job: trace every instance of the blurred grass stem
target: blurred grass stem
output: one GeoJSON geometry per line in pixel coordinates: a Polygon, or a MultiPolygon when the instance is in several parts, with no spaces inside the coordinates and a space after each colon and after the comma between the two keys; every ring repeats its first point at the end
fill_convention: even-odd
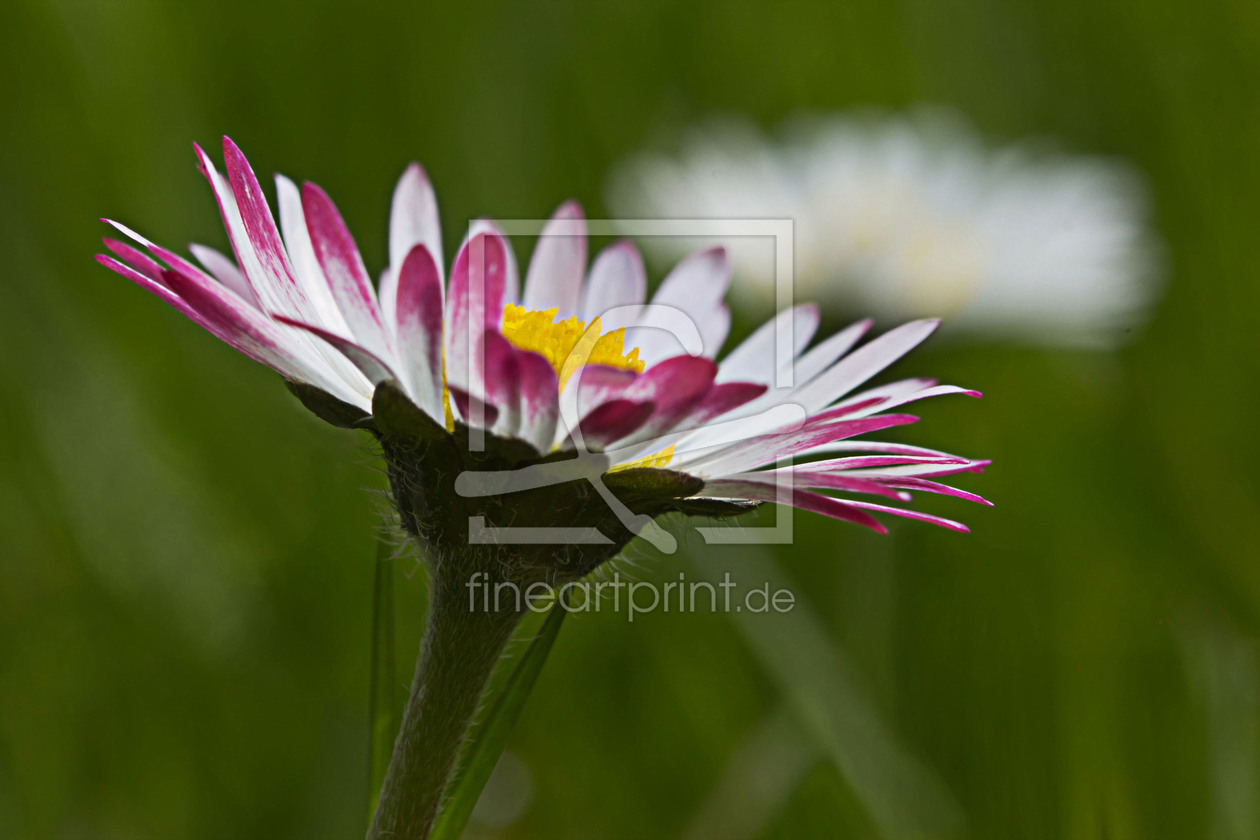
{"type": "Polygon", "coordinates": [[[395,663],[395,623],[394,574],[395,566],[392,547],[385,535],[380,535],[377,542],[372,621],[371,680],[370,687],[369,772],[367,821],[369,825],[376,810],[391,756],[398,726],[398,710],[395,663]]]}

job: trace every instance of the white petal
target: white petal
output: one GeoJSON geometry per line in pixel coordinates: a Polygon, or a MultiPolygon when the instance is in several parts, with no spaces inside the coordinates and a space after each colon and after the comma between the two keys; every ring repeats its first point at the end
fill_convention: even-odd
{"type": "Polygon", "coordinates": [[[281,231],[297,281],[313,307],[318,325],[344,335],[349,333],[349,328],[333,297],[324,274],[318,262],[307,226],[300,193],[296,185],[284,175],[276,174],[276,181],[281,231]]]}
{"type": "Polygon", "coordinates": [[[792,398],[812,413],[835,401],[883,370],[919,344],[940,325],[937,319],[928,319],[905,324],[877,338],[838,362],[811,382],[797,390],[792,398]]]}
{"type": "Polygon", "coordinates": [[[670,320],[689,320],[701,338],[701,353],[710,357],[716,356],[729,328],[730,315],[723,302],[723,297],[730,280],[731,270],[724,248],[714,248],[693,255],[679,263],[665,279],[652,300],[652,306],[645,309],[636,327],[626,331],[625,346],[639,348],[641,357],[649,366],[664,359],[689,351],[679,337],[671,331],[661,319],[661,313],[676,310],[670,320]]]}
{"type": "Polygon", "coordinates": [[[820,319],[819,308],[811,304],[803,304],[783,311],[760,327],[720,362],[718,382],[742,381],[773,385],[779,368],[797,358],[812,338],[820,319]],[[778,331],[789,326],[792,332],[792,359],[776,359],[776,351],[778,331]]]}
{"type": "MultiPolygon", "coordinates": [[[[581,313],[582,320],[589,323],[592,318],[605,316],[608,311],[617,307],[641,305],[646,299],[646,275],[641,255],[632,243],[622,241],[611,245],[600,252],[592,265],[584,292],[581,313]]],[[[603,326],[607,330],[627,325],[604,322],[603,326]]]]}
{"type": "Polygon", "coordinates": [[[191,252],[207,271],[225,286],[231,289],[256,308],[261,309],[261,305],[252,288],[241,271],[233,260],[215,249],[194,243],[189,246],[191,252]]]}
{"type": "Polygon", "coordinates": [[[397,185],[392,198],[389,232],[389,248],[390,266],[398,270],[414,245],[422,244],[427,248],[440,272],[444,264],[439,213],[435,195],[426,173],[420,165],[413,163],[405,171],[397,185]]]}
{"type": "Polygon", "coordinates": [[[561,319],[578,313],[587,256],[587,237],[585,217],[580,207],[574,202],[565,202],[553,215],[543,228],[533,254],[525,282],[524,305],[527,310],[542,310],[558,308],[561,319]]]}
{"type": "Polygon", "coordinates": [[[390,325],[395,324],[398,271],[413,246],[423,244],[432,256],[442,277],[443,255],[439,213],[435,195],[426,173],[419,164],[413,163],[404,171],[393,193],[389,229],[389,264],[382,276],[378,288],[378,295],[384,319],[390,325]]]}
{"type": "MultiPolygon", "coordinates": [[[[521,303],[520,291],[519,270],[513,249],[509,246],[506,251],[504,303],[521,303]]],[[[488,218],[477,218],[470,223],[467,234],[461,243],[460,250],[464,248],[472,238],[482,233],[493,234],[507,242],[507,238],[498,224],[488,218]]]]}

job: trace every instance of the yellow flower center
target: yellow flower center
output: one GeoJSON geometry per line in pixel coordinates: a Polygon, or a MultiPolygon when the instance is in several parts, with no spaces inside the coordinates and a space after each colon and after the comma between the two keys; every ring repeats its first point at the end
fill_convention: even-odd
{"type": "Polygon", "coordinates": [[[560,389],[564,388],[570,377],[584,364],[597,364],[637,372],[643,372],[644,362],[639,360],[637,347],[626,352],[623,346],[625,330],[621,328],[603,334],[600,318],[595,318],[588,325],[574,316],[561,320],[555,320],[559,309],[533,311],[509,302],[504,309],[501,330],[504,337],[516,347],[542,354],[557,372],[560,389]]]}
{"type": "MultiPolygon", "coordinates": [[[[624,349],[625,328],[619,328],[604,334],[600,318],[595,318],[588,325],[574,316],[557,321],[558,308],[535,311],[510,303],[504,308],[501,334],[516,347],[541,354],[557,372],[560,390],[579,368],[588,364],[598,364],[639,373],[645,369],[645,363],[638,358],[638,348],[624,349]]],[[[664,468],[673,459],[674,449],[672,445],[663,450],[611,469],[615,471],[639,467],[664,468]]],[[[448,432],[455,427],[443,368],[443,398],[448,432]]]]}
{"type": "Polygon", "coordinates": [[[626,470],[637,468],[654,468],[661,469],[667,467],[675,454],[675,445],[671,445],[666,448],[655,453],[611,468],[610,472],[626,470]]]}

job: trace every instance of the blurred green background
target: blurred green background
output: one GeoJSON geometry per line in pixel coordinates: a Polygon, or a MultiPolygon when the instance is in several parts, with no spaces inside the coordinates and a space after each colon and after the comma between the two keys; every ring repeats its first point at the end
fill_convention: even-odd
{"type": "MultiPolygon", "coordinates": [[[[1073,151],[1124,155],[1148,175],[1171,282],[1151,323],[1114,355],[939,341],[896,369],[982,389],[987,399],[924,405],[914,441],[996,461],[988,474],[963,482],[997,502],[991,511],[935,499],[924,506],[972,523],[970,537],[903,522],[886,538],[798,514],[795,545],[731,556],[748,580],[785,579],[803,604],[784,621],[737,622],[719,614],[577,615],[564,630],[511,744],[510,768],[493,782],[474,834],[508,838],[735,837],[1260,838],[1260,585],[1255,313],[1260,302],[1260,5],[1248,2],[774,4],[692,3],[467,3],[438,8],[320,3],[17,2],[0,10],[0,228],[5,278],[0,284],[0,838],[333,838],[363,836],[365,799],[370,602],[381,480],[364,437],[323,426],[294,401],[279,381],[92,261],[108,214],[161,242],[225,244],[211,195],[195,169],[191,145],[231,134],[259,170],[319,181],[339,203],[374,273],[383,266],[389,191],[405,163],[421,159],[439,190],[448,249],[469,217],[538,218],[572,195],[600,218],[603,180],[612,162],[702,117],[736,111],[770,125],[802,109],[937,102],[959,107],[995,142],[1048,134],[1073,151]]],[[[398,575],[399,682],[407,681],[422,620],[424,576],[410,559],[398,575]]],[[[649,581],[712,568],[714,552],[690,536],[685,558],[635,551],[624,570],[649,581]]]]}

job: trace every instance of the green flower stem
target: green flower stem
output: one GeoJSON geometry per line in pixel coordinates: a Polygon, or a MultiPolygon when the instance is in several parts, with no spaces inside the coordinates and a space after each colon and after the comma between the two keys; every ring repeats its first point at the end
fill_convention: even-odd
{"type": "Polygon", "coordinates": [[[368,839],[421,840],[429,834],[467,732],[487,682],[522,613],[509,604],[507,609],[484,611],[481,598],[470,599],[468,565],[456,562],[432,563],[429,616],[416,673],[381,794],[379,805],[368,833],[368,839]]]}

